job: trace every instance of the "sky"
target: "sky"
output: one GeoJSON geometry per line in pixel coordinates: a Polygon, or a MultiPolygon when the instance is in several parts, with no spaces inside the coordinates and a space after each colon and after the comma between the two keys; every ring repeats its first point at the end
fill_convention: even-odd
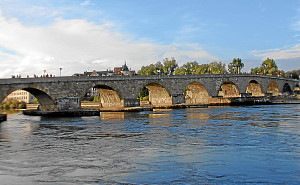
{"type": "Polygon", "coordinates": [[[235,58],[241,58],[245,66],[242,72],[250,72],[251,68],[259,67],[266,58],[273,58],[281,70],[289,71],[300,68],[300,0],[179,0],[58,0],[0,0],[0,63],[1,67],[0,78],[8,78],[14,75],[29,76],[45,74],[44,72],[58,76],[62,67],[62,76],[96,70],[101,71],[124,65],[125,61],[129,68],[137,71],[143,66],[161,61],[165,58],[175,58],[179,65],[189,62],[196,61],[201,64],[219,61],[228,64],[235,58]]]}

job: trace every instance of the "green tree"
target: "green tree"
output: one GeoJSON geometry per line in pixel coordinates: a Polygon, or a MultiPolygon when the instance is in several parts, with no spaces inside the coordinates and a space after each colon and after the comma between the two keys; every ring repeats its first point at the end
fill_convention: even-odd
{"type": "Polygon", "coordinates": [[[267,58],[265,61],[264,60],[261,66],[263,69],[265,74],[270,75],[276,75],[276,72],[278,72],[278,67],[274,60],[272,59],[267,58]]]}
{"type": "Polygon", "coordinates": [[[165,75],[164,66],[159,60],[155,65],[155,70],[154,74],[157,75],[157,74],[160,75],[165,75]]]}
{"type": "Polygon", "coordinates": [[[300,74],[300,70],[292,70],[294,71],[290,71],[286,72],[285,76],[289,78],[298,79],[299,81],[300,74]]]}
{"type": "Polygon", "coordinates": [[[138,72],[139,75],[173,75],[175,71],[178,67],[178,65],[174,57],[173,56],[171,60],[170,60],[167,58],[163,59],[163,63],[162,64],[159,60],[156,64],[151,64],[147,66],[142,66],[142,67],[138,72]]]}
{"type": "Polygon", "coordinates": [[[259,67],[255,67],[257,68],[252,68],[251,70],[251,74],[264,74],[263,71],[263,69],[259,67]]]}
{"type": "Polygon", "coordinates": [[[39,102],[37,98],[34,98],[34,101],[37,105],[39,102]]]}
{"type": "Polygon", "coordinates": [[[26,109],[26,103],[23,101],[22,101],[18,104],[18,108],[21,109],[26,109]]]}
{"type": "Polygon", "coordinates": [[[144,101],[149,100],[149,92],[148,88],[144,87],[143,87],[140,92],[138,96],[141,101],[144,101]]]}
{"type": "Polygon", "coordinates": [[[178,65],[174,57],[172,57],[170,61],[168,58],[163,59],[163,71],[165,75],[173,75],[175,71],[178,66],[178,65]]]}
{"type": "Polygon", "coordinates": [[[205,74],[209,73],[208,68],[209,70],[209,64],[200,64],[202,65],[198,65],[196,69],[196,72],[194,73],[199,74],[205,74]]]}
{"type": "Polygon", "coordinates": [[[217,61],[209,63],[208,68],[208,73],[211,74],[226,74],[228,73],[226,69],[226,65],[225,64],[221,62],[215,62],[217,61]]]}
{"type": "Polygon", "coordinates": [[[266,60],[262,62],[261,66],[258,68],[251,69],[251,73],[254,74],[262,74],[267,75],[280,76],[284,76],[284,72],[279,70],[278,71],[278,67],[276,63],[273,59],[267,58],[266,60]]]}
{"type": "Polygon", "coordinates": [[[177,68],[176,67],[175,74],[178,75],[193,74],[197,74],[196,72],[198,67],[199,67],[198,63],[195,61],[193,62],[187,62],[187,63],[182,65],[181,67],[177,68]]]}
{"type": "Polygon", "coordinates": [[[243,64],[241,59],[239,58],[236,59],[235,57],[232,62],[228,65],[228,69],[230,73],[234,74],[238,74],[242,71],[241,70],[244,66],[244,64],[243,64]]]}
{"type": "Polygon", "coordinates": [[[138,72],[139,75],[155,75],[156,73],[156,66],[152,64],[151,64],[147,66],[142,66],[142,67],[138,72]]]}
{"type": "Polygon", "coordinates": [[[19,101],[15,99],[9,98],[10,99],[6,99],[5,102],[2,103],[1,107],[5,109],[9,109],[22,108],[26,108],[26,103],[23,101],[19,102],[19,101]]]}
{"type": "Polygon", "coordinates": [[[183,75],[187,74],[184,68],[182,67],[178,68],[175,70],[175,75],[183,75]]]}

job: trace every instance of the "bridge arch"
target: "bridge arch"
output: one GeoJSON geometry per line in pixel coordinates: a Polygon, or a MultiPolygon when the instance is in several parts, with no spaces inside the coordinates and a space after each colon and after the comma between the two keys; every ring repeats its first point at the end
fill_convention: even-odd
{"type": "Polygon", "coordinates": [[[221,97],[227,98],[240,97],[240,95],[237,85],[231,81],[224,81],[219,88],[218,96],[223,96],[221,97]]]}
{"type": "Polygon", "coordinates": [[[273,96],[278,96],[280,92],[279,89],[279,88],[276,82],[272,81],[273,82],[270,82],[267,88],[267,93],[273,94],[271,95],[273,96]]]}
{"type": "Polygon", "coordinates": [[[19,90],[23,90],[28,92],[32,94],[38,101],[40,105],[41,110],[47,111],[54,110],[55,108],[55,104],[56,104],[54,100],[53,100],[51,96],[50,96],[45,92],[44,91],[37,88],[32,87],[28,87],[22,88],[17,87],[13,88],[8,90],[9,91],[4,92],[4,96],[1,99],[1,104],[3,101],[7,96],[15,91],[19,90]]]}
{"type": "Polygon", "coordinates": [[[86,96],[90,96],[94,97],[94,103],[98,103],[99,104],[98,106],[102,108],[109,108],[113,107],[116,108],[120,108],[124,107],[124,100],[122,100],[119,94],[115,89],[108,85],[104,84],[98,84],[86,91],[91,94],[86,96]]]}
{"type": "Polygon", "coordinates": [[[251,80],[248,84],[248,85],[246,89],[246,93],[250,93],[249,94],[251,93],[253,97],[265,96],[264,95],[264,93],[262,93],[262,89],[260,84],[255,80],[251,80]]]}
{"type": "Polygon", "coordinates": [[[282,93],[285,94],[289,95],[293,94],[293,91],[291,87],[288,83],[285,83],[283,87],[282,93]]]}
{"type": "Polygon", "coordinates": [[[157,107],[162,106],[168,106],[172,105],[172,99],[171,95],[167,89],[162,85],[160,83],[154,82],[150,82],[143,86],[140,86],[140,88],[138,88],[139,93],[144,90],[145,90],[145,87],[148,91],[148,95],[147,93],[148,98],[146,100],[149,102],[142,102],[141,105],[145,105],[147,104],[151,106],[157,107]]]}
{"type": "Polygon", "coordinates": [[[190,83],[186,86],[184,93],[185,95],[185,103],[188,104],[208,104],[210,99],[211,99],[211,96],[209,96],[208,92],[205,86],[201,83],[197,81],[194,81],[190,83]]]}

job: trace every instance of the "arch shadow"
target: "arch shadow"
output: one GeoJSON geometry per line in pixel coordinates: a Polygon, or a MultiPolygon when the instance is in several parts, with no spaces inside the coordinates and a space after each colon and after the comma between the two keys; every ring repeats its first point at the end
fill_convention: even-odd
{"type": "Polygon", "coordinates": [[[283,95],[292,95],[293,93],[293,91],[291,87],[288,83],[285,83],[283,87],[283,91],[282,89],[283,95]]]}

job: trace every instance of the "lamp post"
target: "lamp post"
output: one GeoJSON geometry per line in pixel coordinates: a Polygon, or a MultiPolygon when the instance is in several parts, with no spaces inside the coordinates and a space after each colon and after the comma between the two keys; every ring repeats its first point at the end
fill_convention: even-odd
{"type": "Polygon", "coordinates": [[[61,74],[62,68],[60,68],[60,76],[61,78],[61,74]]]}

